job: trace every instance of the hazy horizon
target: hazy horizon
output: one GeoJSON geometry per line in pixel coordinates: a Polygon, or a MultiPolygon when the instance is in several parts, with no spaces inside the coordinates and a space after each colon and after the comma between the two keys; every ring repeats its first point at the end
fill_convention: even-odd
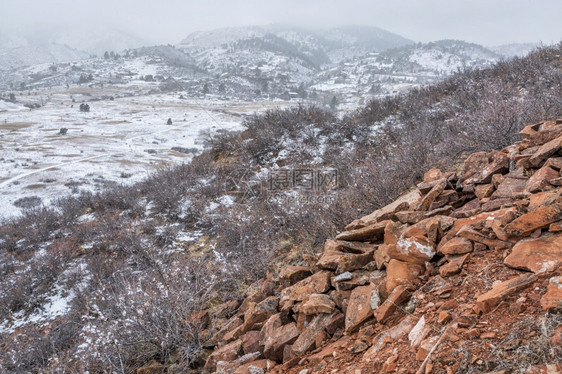
{"type": "Polygon", "coordinates": [[[352,0],[343,3],[333,0],[272,0],[267,2],[256,0],[241,0],[237,1],[213,0],[203,3],[194,1],[166,0],[156,2],[127,0],[115,1],[101,0],[97,1],[55,0],[47,2],[36,0],[22,0],[15,2],[0,0],[0,40],[4,33],[4,39],[14,35],[40,39],[45,38],[56,28],[70,30],[93,26],[100,28],[113,27],[149,43],[160,44],[176,44],[192,32],[220,28],[283,23],[303,27],[326,28],[347,25],[375,26],[418,42],[426,42],[444,39],[458,39],[489,46],[516,43],[538,43],[551,44],[562,40],[562,28],[559,23],[559,16],[562,12],[562,3],[554,0],[541,1],[540,6],[530,1],[492,1],[474,0],[458,3],[442,0],[400,0],[390,3],[378,1],[352,0]]]}

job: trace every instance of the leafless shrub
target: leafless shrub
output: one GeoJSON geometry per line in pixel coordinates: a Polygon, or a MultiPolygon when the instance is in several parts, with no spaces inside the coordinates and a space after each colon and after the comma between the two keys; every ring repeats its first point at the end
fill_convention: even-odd
{"type": "Polygon", "coordinates": [[[213,293],[216,285],[211,273],[201,264],[190,262],[184,262],[173,271],[152,273],[152,279],[144,281],[133,276],[114,277],[115,289],[122,294],[116,301],[117,311],[125,316],[116,332],[119,343],[118,350],[108,356],[118,366],[119,361],[123,361],[128,368],[136,368],[152,358],[164,363],[169,361],[171,353],[177,353],[176,361],[186,369],[193,363],[201,347],[199,332],[203,327],[198,319],[194,317],[194,313],[200,312],[213,293]]]}
{"type": "Polygon", "coordinates": [[[514,373],[526,373],[532,366],[555,364],[559,363],[559,359],[562,355],[562,347],[553,343],[550,339],[556,329],[562,322],[562,315],[553,313],[546,313],[542,318],[529,317],[520,321],[510,329],[510,333],[483,358],[482,364],[474,365],[471,360],[470,349],[479,347],[464,346],[464,352],[457,373],[474,373],[484,371],[503,371],[514,373]]]}
{"type": "Polygon", "coordinates": [[[20,208],[27,209],[35,207],[41,204],[42,200],[37,196],[27,196],[18,199],[13,203],[15,206],[20,208]]]}

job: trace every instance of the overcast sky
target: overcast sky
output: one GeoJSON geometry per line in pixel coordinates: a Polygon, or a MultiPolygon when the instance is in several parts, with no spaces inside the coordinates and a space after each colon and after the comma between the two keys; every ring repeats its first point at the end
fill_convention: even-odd
{"type": "Polygon", "coordinates": [[[442,39],[460,39],[489,46],[517,42],[541,42],[548,44],[562,40],[562,0],[365,0],[149,0],[0,0],[0,32],[6,32],[6,27],[31,28],[40,24],[49,25],[53,23],[63,24],[74,22],[81,24],[92,22],[98,24],[116,24],[122,29],[150,39],[151,42],[176,44],[190,32],[228,26],[261,25],[280,23],[326,27],[353,24],[377,26],[415,41],[427,42],[442,39]]]}

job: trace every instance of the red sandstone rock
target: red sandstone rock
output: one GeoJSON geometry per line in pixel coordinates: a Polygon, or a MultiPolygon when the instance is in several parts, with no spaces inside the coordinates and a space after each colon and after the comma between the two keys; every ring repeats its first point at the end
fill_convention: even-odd
{"type": "Polygon", "coordinates": [[[329,296],[325,294],[311,294],[308,300],[303,304],[301,308],[301,312],[307,315],[313,315],[323,313],[329,314],[333,312],[335,308],[335,303],[331,300],[329,296]]]}
{"type": "Polygon", "coordinates": [[[282,290],[279,303],[282,307],[287,301],[304,301],[311,293],[325,293],[330,287],[330,273],[326,271],[322,271],[315,274],[298,282],[292,286],[282,290]]]}
{"type": "Polygon", "coordinates": [[[391,293],[381,306],[375,310],[374,315],[378,322],[383,323],[392,315],[398,306],[399,306],[409,298],[410,294],[409,290],[404,286],[400,285],[393,289],[391,293]]]}
{"type": "Polygon", "coordinates": [[[556,170],[545,164],[543,167],[534,173],[530,179],[526,182],[525,190],[532,193],[544,190],[551,186],[549,181],[560,177],[560,173],[556,170]]]}
{"type": "Polygon", "coordinates": [[[562,219],[562,203],[557,203],[543,207],[529,213],[523,215],[517,218],[506,226],[505,231],[507,235],[516,237],[519,236],[528,236],[535,230],[547,227],[551,224],[562,219]]]}
{"type": "Polygon", "coordinates": [[[283,356],[283,348],[287,345],[292,344],[299,336],[299,332],[294,321],[277,329],[266,339],[264,349],[264,356],[268,359],[279,362],[282,362],[283,356]]]}
{"type": "Polygon", "coordinates": [[[554,309],[562,310],[562,276],[559,276],[550,278],[546,293],[542,296],[541,301],[541,305],[544,310],[556,310],[554,309]]]}
{"type": "Polygon", "coordinates": [[[242,343],[240,340],[236,340],[217,349],[209,356],[207,360],[204,368],[212,372],[215,370],[218,361],[232,361],[239,357],[243,353],[242,347],[242,343]]]}
{"type": "Polygon", "coordinates": [[[523,274],[523,275],[515,277],[500,283],[495,286],[489,291],[478,297],[476,302],[481,311],[485,313],[489,312],[496,306],[497,306],[502,299],[510,295],[527,287],[536,280],[536,276],[532,274],[523,274]]]}
{"type": "Polygon", "coordinates": [[[445,243],[445,244],[438,248],[439,252],[445,255],[457,255],[469,253],[473,251],[473,244],[470,240],[460,237],[456,237],[445,243]]]}
{"type": "Polygon", "coordinates": [[[413,263],[409,263],[399,260],[393,259],[387,264],[386,288],[389,293],[398,286],[401,285],[410,286],[415,283],[419,275],[423,274],[423,266],[418,264],[413,263]]]}
{"type": "Polygon", "coordinates": [[[528,270],[532,271],[536,273],[540,273],[553,270],[562,264],[562,234],[555,234],[557,235],[544,236],[537,239],[522,240],[513,247],[510,255],[504,259],[504,263],[509,266],[514,268],[528,270]]]}
{"type": "Polygon", "coordinates": [[[345,316],[345,332],[350,333],[355,332],[360,326],[373,317],[373,310],[371,307],[371,301],[373,293],[377,293],[377,287],[373,285],[368,285],[355,288],[352,292],[350,296],[345,316]]]}
{"type": "Polygon", "coordinates": [[[562,135],[542,145],[529,160],[530,164],[535,167],[538,167],[543,162],[550,157],[554,155],[559,152],[562,148],[562,135]]]}

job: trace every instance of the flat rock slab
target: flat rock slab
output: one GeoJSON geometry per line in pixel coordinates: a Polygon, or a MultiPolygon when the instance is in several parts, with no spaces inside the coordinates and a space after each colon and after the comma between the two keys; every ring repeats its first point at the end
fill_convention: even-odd
{"type": "Polygon", "coordinates": [[[538,278],[533,274],[523,274],[523,275],[515,277],[500,283],[495,286],[489,291],[478,297],[476,302],[481,311],[485,313],[489,312],[494,308],[506,297],[527,287],[533,283],[538,278]]]}
{"type": "Polygon", "coordinates": [[[541,146],[529,160],[530,164],[535,167],[538,167],[545,160],[554,155],[562,149],[562,136],[545,143],[541,146]]]}
{"type": "Polygon", "coordinates": [[[529,213],[523,215],[517,218],[507,225],[506,225],[505,230],[506,234],[511,237],[524,236],[530,235],[533,231],[547,227],[552,223],[562,220],[562,203],[556,203],[551,205],[543,207],[529,213]]]}
{"type": "MultiPolygon", "coordinates": [[[[396,212],[399,207],[405,205],[412,205],[418,201],[421,197],[421,192],[417,189],[416,189],[403,195],[390,204],[382,208],[375,211],[370,214],[359,219],[359,221],[367,225],[373,222],[376,222],[381,217],[390,213],[396,212]]],[[[348,229],[346,226],[346,230],[348,229]]]]}
{"type": "Polygon", "coordinates": [[[382,221],[359,229],[348,231],[343,232],[336,236],[336,240],[355,241],[381,241],[383,238],[385,228],[387,223],[391,222],[393,221],[382,221]]]}
{"type": "Polygon", "coordinates": [[[469,253],[473,251],[473,244],[470,240],[460,237],[455,237],[447,242],[439,248],[439,252],[445,255],[457,255],[469,253]]]}
{"type": "Polygon", "coordinates": [[[423,265],[426,262],[431,260],[436,253],[435,248],[428,238],[424,237],[412,237],[408,238],[400,238],[395,245],[390,245],[387,253],[390,258],[399,260],[411,263],[415,263],[423,265]]]}
{"type": "Polygon", "coordinates": [[[383,323],[391,316],[397,308],[409,298],[410,293],[407,287],[400,285],[395,288],[389,296],[383,303],[380,307],[375,310],[374,315],[378,322],[383,323]]]}
{"type": "Polygon", "coordinates": [[[520,241],[513,247],[511,253],[504,259],[504,263],[508,266],[514,268],[531,271],[535,273],[540,273],[553,270],[562,264],[562,234],[555,235],[520,241]]]}

